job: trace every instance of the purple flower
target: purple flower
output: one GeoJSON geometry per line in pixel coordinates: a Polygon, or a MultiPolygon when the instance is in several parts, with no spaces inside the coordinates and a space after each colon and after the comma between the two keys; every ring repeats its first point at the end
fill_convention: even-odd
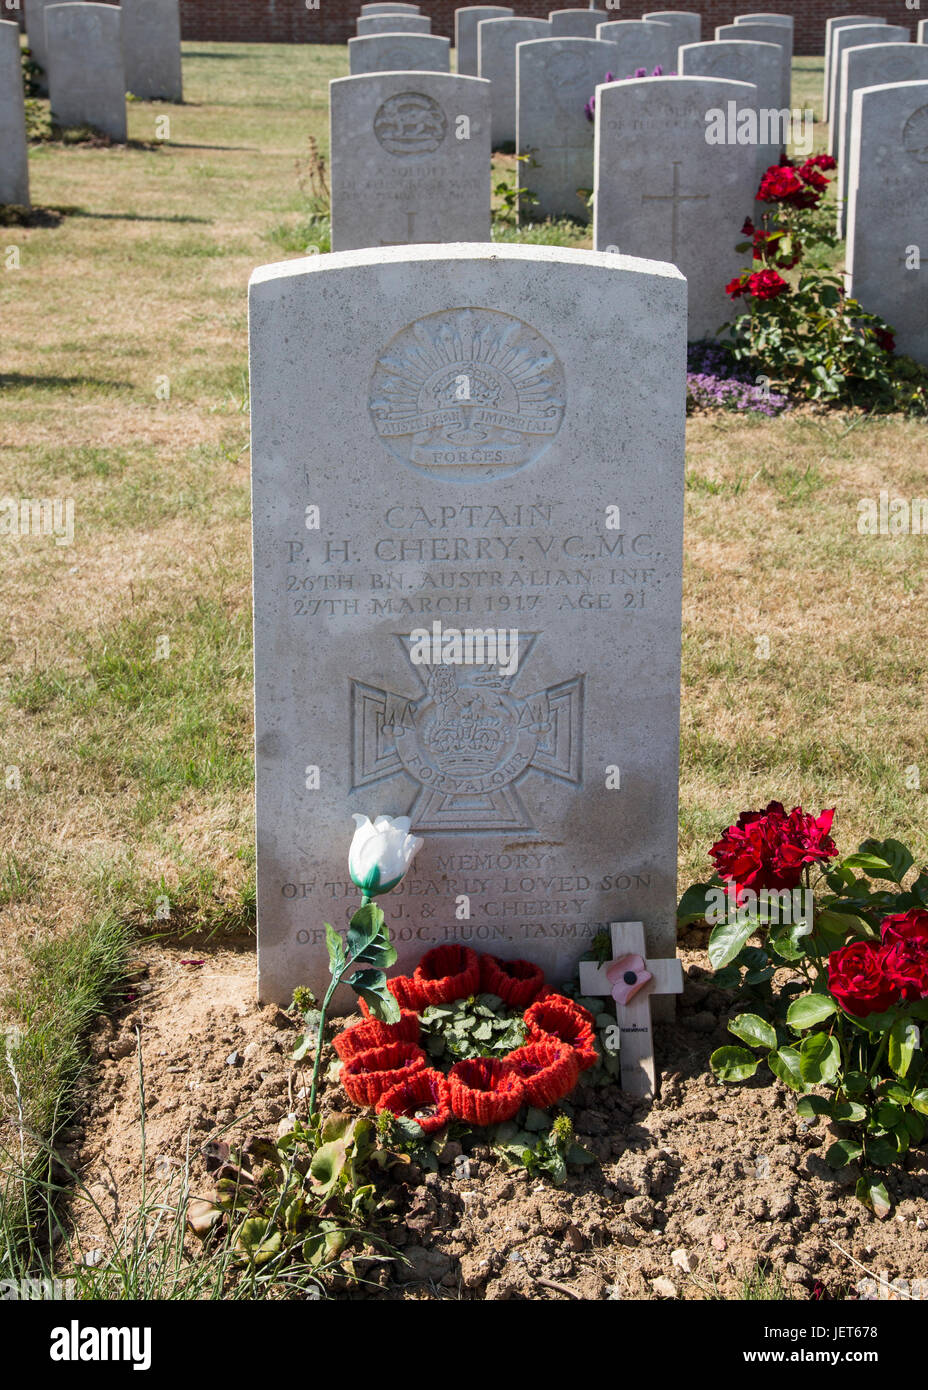
{"type": "MultiPolygon", "coordinates": [[[[585,115],[588,121],[593,122],[595,118],[595,92],[594,96],[589,99],[584,108],[585,115]]],[[[612,72],[607,72],[604,80],[607,84],[613,82],[614,78],[612,72]]]]}

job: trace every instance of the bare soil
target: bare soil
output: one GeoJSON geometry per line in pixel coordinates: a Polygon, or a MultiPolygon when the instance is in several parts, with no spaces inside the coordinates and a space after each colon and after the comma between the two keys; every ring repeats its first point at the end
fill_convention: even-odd
{"type": "MultiPolygon", "coordinates": [[[[831,1137],[821,1127],[810,1128],[794,1114],[794,1097],[778,1083],[723,1086],[708,1073],[707,1056],[726,1039],[733,999],[711,986],[698,932],[682,951],[687,982],[676,1022],[655,1027],[662,1090],[656,1102],[636,1105],[616,1088],[578,1088],[571,1097],[578,1139],[600,1160],[558,1188],[504,1164],[479,1141],[464,1161],[453,1143],[436,1174],[410,1173],[397,1222],[382,1232],[409,1261],[380,1268],[379,1286],[337,1290],[334,1297],[395,1299],[740,1299],[760,1263],[768,1297],[854,1299],[866,1277],[928,1279],[925,1197],[928,1193],[928,1157],[923,1149],[907,1155],[907,1169],[890,1184],[897,1207],[882,1223],[855,1201],[853,1167],[834,1174],[822,1157],[831,1137]]],[[[252,950],[201,950],[160,945],[141,951],[134,994],[118,1016],[101,1018],[93,1040],[94,1063],[86,1081],[86,1100],[63,1153],[115,1228],[137,1208],[142,1194],[140,1067],[144,1077],[148,1184],[183,1166],[188,1152],[205,1196],[211,1187],[199,1150],[211,1139],[241,1140],[254,1133],[273,1134],[284,1115],[305,1112],[309,1073],[289,1057],[300,1034],[295,1020],[275,1006],[259,1007],[255,998],[255,964],[252,950]]],[[[76,1198],[70,1211],[80,1251],[107,1250],[106,1225],[87,1203],[76,1198]]],[[[325,1091],[323,1108],[352,1109],[338,1084],[325,1091]]]]}

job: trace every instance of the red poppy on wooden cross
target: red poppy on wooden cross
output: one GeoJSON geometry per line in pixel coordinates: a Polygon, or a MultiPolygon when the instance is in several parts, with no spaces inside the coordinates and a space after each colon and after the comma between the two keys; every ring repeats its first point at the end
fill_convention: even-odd
{"type": "Polygon", "coordinates": [[[612,960],[602,965],[589,961],[580,962],[580,985],[582,994],[588,996],[608,996],[615,1000],[618,1026],[620,1031],[620,1061],[622,1090],[636,1096],[654,1097],[656,1085],[650,1004],[651,995],[678,994],[683,990],[682,965],[678,958],[647,959],[643,923],[639,922],[611,923],[612,960]]]}

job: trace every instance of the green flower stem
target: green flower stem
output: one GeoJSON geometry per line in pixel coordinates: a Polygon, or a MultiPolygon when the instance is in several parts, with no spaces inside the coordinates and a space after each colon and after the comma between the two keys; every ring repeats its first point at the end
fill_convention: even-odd
{"type": "MultiPolygon", "coordinates": [[[[309,1102],[309,1116],[315,1115],[315,1108],[319,1074],[324,1043],[324,1032],[328,1007],[335,992],[347,974],[356,964],[359,953],[347,959],[340,973],[332,977],[321,1005],[309,1102]]],[[[362,907],[375,900],[362,892],[362,907]]]]}

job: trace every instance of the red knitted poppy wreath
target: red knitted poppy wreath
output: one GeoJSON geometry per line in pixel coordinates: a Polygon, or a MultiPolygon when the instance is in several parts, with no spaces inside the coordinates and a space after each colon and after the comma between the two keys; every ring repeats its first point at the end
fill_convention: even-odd
{"type": "Polygon", "coordinates": [[[366,1020],[343,1031],[333,1042],[343,1065],[341,1076],[345,1091],[355,1103],[415,1118],[427,1135],[439,1131],[454,1117],[482,1127],[512,1118],[524,1103],[546,1110],[572,1091],[580,1073],[598,1062],[593,1016],[581,1005],[545,985],[542,969],[525,960],[506,961],[459,944],[435,947],[424,955],[412,976],[394,976],[386,985],[402,1008],[397,1024],[386,1024],[372,1018],[365,1000],[359,1001],[366,1020]],[[471,997],[481,992],[498,996],[510,1009],[523,1009],[529,1040],[505,1057],[472,1057],[455,1062],[447,1076],[429,1066],[419,1040],[419,1015],[429,1006],[471,997]]]}

